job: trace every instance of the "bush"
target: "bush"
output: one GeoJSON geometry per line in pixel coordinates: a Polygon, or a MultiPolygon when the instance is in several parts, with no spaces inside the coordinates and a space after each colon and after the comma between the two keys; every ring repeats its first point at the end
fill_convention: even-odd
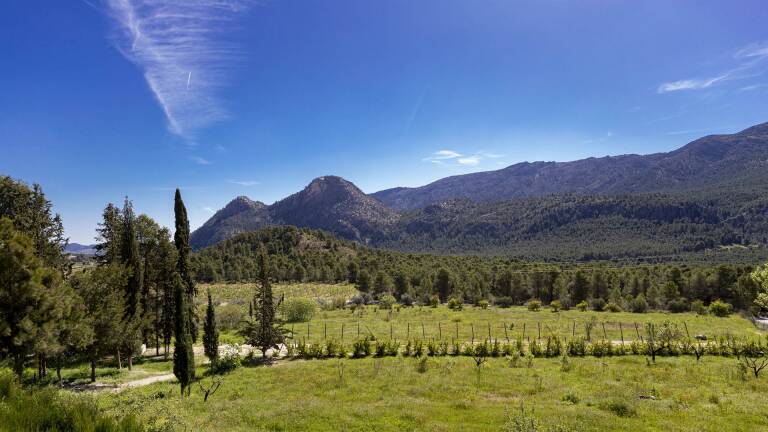
{"type": "Polygon", "coordinates": [[[307,322],[311,320],[314,315],[316,308],[316,303],[311,300],[303,298],[286,299],[280,306],[280,310],[287,322],[307,322]]]}
{"type": "Polygon", "coordinates": [[[451,297],[448,301],[448,308],[452,310],[459,311],[463,310],[463,304],[461,300],[459,298],[455,297],[451,297]]]}
{"type": "Polygon", "coordinates": [[[538,311],[540,310],[542,306],[542,302],[537,299],[533,299],[527,302],[527,309],[530,311],[538,311]]]}
{"type": "Polygon", "coordinates": [[[389,294],[384,294],[386,295],[382,295],[379,299],[379,304],[382,310],[383,309],[391,309],[392,307],[396,302],[396,301],[395,297],[389,294]]]}
{"type": "Polygon", "coordinates": [[[488,308],[489,304],[488,300],[484,299],[477,301],[477,306],[484,310],[488,308]]]}
{"type": "Polygon", "coordinates": [[[668,302],[667,308],[670,312],[677,313],[681,313],[689,311],[690,307],[688,303],[685,299],[676,299],[668,302]]]}
{"type": "Polygon", "coordinates": [[[435,308],[440,304],[440,300],[438,296],[436,295],[432,295],[429,299],[429,303],[430,307],[435,308]]]}
{"type": "Polygon", "coordinates": [[[726,317],[731,314],[733,309],[731,305],[727,303],[723,302],[719,300],[714,300],[716,301],[711,302],[709,306],[709,312],[713,315],[720,317],[726,317]]]}
{"type": "Polygon", "coordinates": [[[216,307],[216,316],[217,326],[220,331],[226,331],[239,329],[241,323],[245,317],[239,306],[232,304],[227,304],[216,307]]]}
{"type": "Polygon", "coordinates": [[[549,305],[553,313],[554,312],[559,312],[562,307],[562,305],[560,301],[558,300],[553,300],[549,305]]]}
{"type": "Polygon", "coordinates": [[[111,418],[100,411],[94,400],[88,397],[84,397],[52,389],[34,390],[23,390],[11,373],[0,373],[0,430],[7,431],[88,431],[111,432],[135,432],[147,430],[131,415],[118,420],[111,418]]]}
{"type": "Polygon", "coordinates": [[[582,312],[586,311],[588,307],[588,303],[586,301],[582,301],[575,305],[578,310],[582,312]]]}
{"type": "Polygon", "coordinates": [[[648,308],[648,304],[644,297],[642,293],[635,298],[631,301],[630,308],[632,312],[637,313],[643,313],[647,312],[648,308]]]}
{"type": "Polygon", "coordinates": [[[512,306],[515,304],[514,300],[510,297],[498,297],[494,299],[494,304],[499,307],[503,308],[507,308],[512,306]]]}
{"type": "Polygon", "coordinates": [[[694,312],[699,315],[705,315],[709,312],[708,311],[702,300],[696,300],[691,303],[691,311],[694,312]]]}
{"type": "Polygon", "coordinates": [[[620,417],[634,417],[637,413],[635,408],[631,405],[625,401],[614,399],[604,401],[600,404],[600,408],[607,411],[611,412],[620,417]]]}
{"type": "Polygon", "coordinates": [[[223,374],[231,372],[241,365],[240,349],[239,345],[227,345],[220,347],[219,356],[216,362],[211,362],[210,373],[217,374],[223,374]]]}
{"type": "Polygon", "coordinates": [[[414,302],[413,298],[408,294],[406,293],[407,294],[403,294],[400,298],[400,303],[405,306],[413,306],[414,302]]]}
{"type": "Polygon", "coordinates": [[[602,311],[604,310],[606,305],[606,301],[604,299],[600,298],[594,298],[590,300],[590,306],[592,310],[597,311],[602,311]]]}
{"type": "Polygon", "coordinates": [[[624,310],[618,304],[611,302],[610,302],[606,304],[604,309],[609,312],[614,312],[614,313],[618,312],[622,312],[624,310]]]}

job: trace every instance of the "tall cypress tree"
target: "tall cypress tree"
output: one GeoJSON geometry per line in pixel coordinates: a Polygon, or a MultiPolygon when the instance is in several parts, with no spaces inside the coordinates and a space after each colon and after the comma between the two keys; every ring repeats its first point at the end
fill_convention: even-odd
{"type": "Polygon", "coordinates": [[[190,259],[189,261],[190,249],[189,240],[190,234],[188,218],[186,209],[181,197],[180,191],[177,187],[175,197],[175,229],[174,240],[178,254],[176,270],[180,277],[187,298],[185,302],[188,308],[187,317],[189,321],[188,326],[193,342],[197,342],[197,336],[198,330],[196,312],[194,306],[194,298],[196,294],[196,289],[190,271],[190,259]]]}
{"type": "Polygon", "coordinates": [[[175,278],[174,289],[175,321],[175,339],[173,359],[173,372],[180,384],[181,396],[183,398],[186,390],[187,395],[189,395],[190,389],[190,385],[195,375],[195,370],[193,346],[189,329],[187,298],[181,278],[177,274],[175,278]]]}
{"type": "Polygon", "coordinates": [[[141,261],[136,233],[136,220],[131,203],[126,196],[122,213],[121,245],[121,251],[120,255],[122,263],[130,271],[125,293],[124,330],[124,345],[128,358],[128,368],[132,370],[132,358],[136,349],[141,342],[142,316],[140,301],[143,281],[141,261]]]}
{"type": "Polygon", "coordinates": [[[215,310],[213,304],[210,290],[208,290],[208,301],[204,326],[203,344],[205,354],[214,366],[217,361],[219,356],[218,348],[219,340],[219,333],[216,324],[215,310]]]}
{"type": "Polygon", "coordinates": [[[283,331],[279,322],[276,321],[276,306],[274,302],[270,280],[271,272],[268,255],[263,244],[258,255],[259,269],[260,289],[258,297],[258,310],[259,330],[258,345],[262,352],[263,357],[267,357],[267,350],[271,348],[278,349],[280,344],[284,339],[283,331]]]}
{"type": "Polygon", "coordinates": [[[175,323],[174,374],[180,382],[182,399],[186,390],[189,395],[189,386],[195,375],[195,369],[193,348],[191,307],[188,303],[191,297],[190,292],[191,280],[189,274],[189,264],[188,260],[189,250],[189,228],[186,210],[182,201],[179,189],[177,188],[175,198],[175,222],[176,230],[174,238],[178,254],[178,258],[174,286],[175,323]]]}

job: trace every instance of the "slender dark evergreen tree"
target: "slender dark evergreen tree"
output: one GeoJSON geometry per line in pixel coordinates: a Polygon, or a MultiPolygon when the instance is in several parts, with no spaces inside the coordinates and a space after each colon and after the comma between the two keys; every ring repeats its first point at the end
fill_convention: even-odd
{"type": "Polygon", "coordinates": [[[121,248],[120,256],[123,264],[130,272],[125,291],[124,332],[123,333],[124,341],[123,346],[128,357],[128,368],[132,370],[132,357],[142,340],[142,314],[140,301],[143,289],[142,285],[143,279],[141,261],[136,233],[136,220],[131,202],[126,197],[122,213],[121,248]]]}
{"type": "Polygon", "coordinates": [[[189,395],[190,389],[190,385],[194,378],[195,374],[195,370],[193,346],[189,329],[189,321],[187,316],[189,309],[186,303],[187,298],[181,278],[177,274],[175,280],[174,286],[175,324],[175,340],[173,358],[173,371],[180,384],[181,397],[183,398],[186,390],[187,395],[189,395]]]}
{"type": "Polygon", "coordinates": [[[179,381],[181,388],[182,399],[186,390],[189,395],[189,387],[195,375],[192,329],[193,320],[191,316],[193,307],[188,302],[193,298],[194,290],[189,273],[189,228],[186,210],[182,201],[179,189],[177,188],[175,198],[175,222],[176,230],[174,238],[178,256],[174,287],[175,323],[174,374],[179,381]]]}
{"type": "Polygon", "coordinates": [[[208,289],[208,301],[204,326],[203,342],[205,354],[214,365],[217,361],[219,356],[218,348],[219,342],[219,334],[216,323],[215,311],[210,291],[208,289]]]}
{"type": "Polygon", "coordinates": [[[181,197],[180,190],[177,188],[175,196],[175,227],[174,240],[178,254],[176,270],[182,282],[187,298],[185,302],[188,308],[187,317],[189,321],[188,326],[193,342],[197,341],[198,326],[197,324],[198,320],[194,306],[194,298],[196,294],[196,288],[191,275],[189,258],[190,254],[189,236],[190,236],[189,224],[186,209],[181,197]]]}

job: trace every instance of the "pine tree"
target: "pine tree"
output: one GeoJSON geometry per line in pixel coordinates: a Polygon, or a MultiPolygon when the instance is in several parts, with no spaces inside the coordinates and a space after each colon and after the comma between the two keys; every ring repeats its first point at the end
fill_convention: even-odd
{"type": "Polygon", "coordinates": [[[266,359],[268,349],[279,349],[280,344],[284,342],[285,331],[282,327],[282,322],[276,318],[276,309],[279,304],[275,306],[270,280],[270,269],[268,256],[263,244],[258,254],[259,274],[259,280],[260,284],[254,296],[255,304],[254,313],[255,317],[246,321],[241,333],[246,343],[259,348],[262,352],[262,356],[266,359]]]}
{"type": "Polygon", "coordinates": [[[32,240],[27,236],[15,230],[10,219],[0,217],[0,358],[6,357],[10,358],[13,370],[21,380],[27,358],[34,353],[43,353],[51,349],[57,342],[57,324],[62,315],[59,305],[58,291],[61,280],[59,273],[45,266],[36,255],[32,240]]]}
{"type": "Polygon", "coordinates": [[[575,273],[573,280],[572,279],[570,286],[570,291],[573,303],[576,304],[587,299],[589,292],[589,283],[581,270],[580,270],[575,273]]]}
{"type": "Polygon", "coordinates": [[[178,254],[176,270],[182,282],[186,296],[185,304],[187,305],[188,310],[186,314],[189,321],[188,326],[193,342],[197,341],[198,328],[197,323],[198,322],[194,305],[194,298],[196,294],[196,289],[192,278],[189,259],[190,254],[189,235],[190,237],[189,223],[186,209],[181,197],[180,190],[176,189],[174,206],[175,216],[175,227],[174,240],[178,254]]]}
{"type": "Polygon", "coordinates": [[[217,361],[219,356],[218,348],[219,342],[219,334],[216,323],[215,311],[210,290],[208,290],[208,303],[206,311],[206,317],[204,325],[203,345],[205,354],[214,366],[217,361]]]}

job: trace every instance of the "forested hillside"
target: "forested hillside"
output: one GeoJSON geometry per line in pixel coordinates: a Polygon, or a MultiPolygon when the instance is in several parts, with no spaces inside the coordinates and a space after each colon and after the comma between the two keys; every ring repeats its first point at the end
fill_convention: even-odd
{"type": "Polygon", "coordinates": [[[338,239],[325,232],[293,227],[270,227],[253,232],[242,234],[196,253],[191,258],[199,282],[240,281],[255,281],[258,277],[258,256],[261,245],[265,245],[271,259],[275,280],[282,281],[352,282],[362,292],[376,296],[391,293],[400,301],[429,303],[432,296],[438,296],[443,302],[452,296],[474,304],[486,298],[501,304],[522,304],[533,298],[548,303],[556,299],[566,306],[574,306],[583,301],[594,301],[597,307],[610,303],[624,310],[649,308],[660,309],[689,310],[696,300],[708,303],[715,299],[728,301],[738,308],[750,308],[759,288],[749,275],[754,267],[742,265],[699,266],[679,265],[643,265],[619,267],[594,264],[567,264],[525,263],[509,259],[401,253],[368,248],[353,242],[338,239]]]}

